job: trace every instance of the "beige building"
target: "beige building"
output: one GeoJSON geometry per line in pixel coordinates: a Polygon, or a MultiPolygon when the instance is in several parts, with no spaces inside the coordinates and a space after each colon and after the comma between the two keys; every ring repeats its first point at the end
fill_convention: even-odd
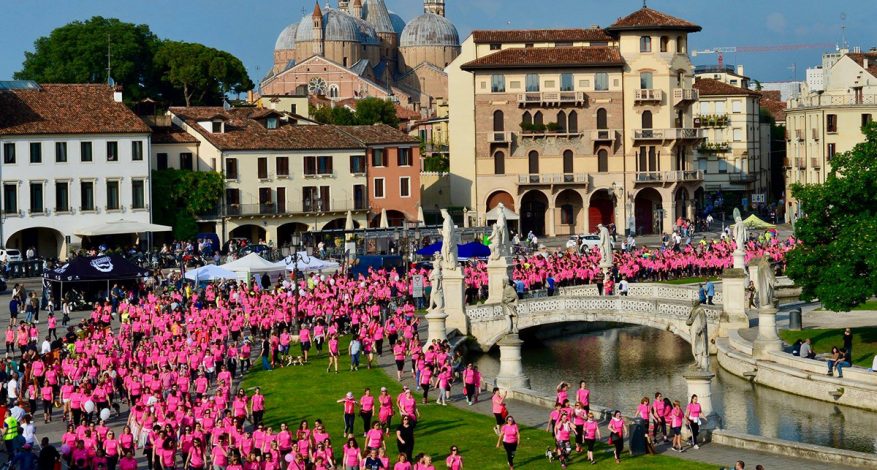
{"type": "Polygon", "coordinates": [[[800,214],[800,207],[791,194],[791,185],[798,183],[822,183],[830,170],[831,160],[838,153],[846,152],[865,139],[861,129],[864,124],[872,121],[877,113],[877,50],[864,53],[844,50],[839,54],[827,54],[823,61],[823,78],[816,81],[823,91],[813,91],[806,87],[798,98],[789,100],[786,112],[787,145],[786,172],[786,221],[793,222],[800,214]]]}
{"type": "Polygon", "coordinates": [[[644,7],[606,28],[518,31],[475,31],[462,45],[461,55],[447,68],[450,84],[451,191],[454,205],[474,208],[482,222],[486,212],[501,202],[520,214],[520,232],[553,235],[593,231],[598,223],[615,224],[619,231],[634,227],[637,233],[669,232],[676,216],[694,217],[694,199],[702,189],[703,173],[695,167],[695,149],[702,140],[701,130],[694,127],[692,105],[698,97],[687,49],[687,33],[701,31],[699,25],[644,7]]]}
{"type": "MultiPolygon", "coordinates": [[[[760,104],[760,93],[739,86],[741,81],[748,82],[747,78],[724,73],[724,80],[711,78],[698,78],[694,85],[699,94],[699,100],[695,107],[695,126],[700,128],[705,138],[697,150],[697,168],[704,172],[704,189],[707,200],[720,195],[727,202],[726,207],[739,207],[739,201],[745,199],[751,202],[754,195],[767,195],[770,191],[770,123],[761,123],[760,104]],[[733,79],[738,85],[728,84],[733,79]],[[729,193],[735,193],[733,198],[729,198],[729,193]]],[[[761,202],[761,196],[754,197],[761,202]]]]}

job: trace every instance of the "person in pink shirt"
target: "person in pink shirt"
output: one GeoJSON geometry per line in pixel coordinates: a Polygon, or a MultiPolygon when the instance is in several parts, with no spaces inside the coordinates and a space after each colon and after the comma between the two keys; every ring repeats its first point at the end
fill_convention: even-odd
{"type": "Polygon", "coordinates": [[[499,448],[501,444],[505,449],[509,470],[514,470],[514,460],[520,439],[520,434],[518,426],[512,416],[507,416],[505,423],[501,428],[496,447],[499,448]]]}
{"type": "Polygon", "coordinates": [[[698,435],[701,423],[705,419],[702,413],[702,408],[698,401],[697,395],[692,395],[690,401],[685,410],[685,415],[691,430],[691,444],[694,449],[699,449],[698,440],[698,435]]]}
{"type": "Polygon", "coordinates": [[[328,343],[329,361],[326,371],[328,373],[334,365],[334,370],[337,375],[338,373],[338,359],[340,355],[339,344],[338,340],[337,335],[333,334],[329,337],[328,343]]]}
{"type": "Polygon", "coordinates": [[[338,403],[343,403],[344,430],[344,434],[348,436],[352,435],[354,431],[355,417],[355,408],[357,403],[352,392],[348,392],[345,397],[336,401],[338,403]]]}
{"type": "Polygon", "coordinates": [[[462,456],[459,451],[459,449],[456,445],[452,445],[450,449],[450,453],[445,461],[446,465],[449,470],[463,470],[463,460],[462,456]]]}
{"type": "Polygon", "coordinates": [[[584,442],[587,448],[587,457],[589,462],[595,463],[593,452],[596,440],[601,439],[599,424],[595,419],[593,412],[588,412],[588,416],[586,421],[583,426],[584,442]]]}
{"type": "Polygon", "coordinates": [[[678,452],[683,452],[684,450],[682,446],[682,430],[683,422],[685,418],[685,414],[681,407],[680,402],[677,400],[673,402],[673,406],[669,413],[668,418],[670,423],[671,431],[673,432],[672,443],[672,449],[678,452]]]}
{"type": "Polygon", "coordinates": [[[385,433],[380,423],[379,422],[375,422],[372,427],[369,431],[365,433],[366,441],[366,449],[378,449],[385,448],[385,443],[384,441],[385,433]]]}
{"type": "Polygon", "coordinates": [[[494,432],[498,435],[508,413],[506,407],[505,401],[507,396],[507,391],[501,393],[499,387],[494,387],[491,399],[491,410],[495,418],[494,432]]]}
{"type": "Polygon", "coordinates": [[[406,454],[400,453],[397,458],[397,460],[394,465],[392,470],[412,470],[412,466],[408,459],[406,454]]]}
{"type": "Polygon", "coordinates": [[[254,394],[251,398],[251,414],[253,426],[257,429],[262,422],[265,408],[265,397],[261,392],[260,387],[255,387],[254,394]]]}
{"type": "Polygon", "coordinates": [[[359,413],[362,420],[364,433],[368,433],[371,428],[372,421],[374,416],[375,398],[371,393],[370,388],[366,387],[364,393],[359,402],[360,407],[360,411],[359,413]]]}
{"type": "Polygon", "coordinates": [[[608,426],[610,433],[610,445],[614,445],[614,455],[616,463],[620,463],[620,460],[623,449],[625,430],[626,424],[623,419],[620,411],[616,410],[609,422],[608,426]]]}

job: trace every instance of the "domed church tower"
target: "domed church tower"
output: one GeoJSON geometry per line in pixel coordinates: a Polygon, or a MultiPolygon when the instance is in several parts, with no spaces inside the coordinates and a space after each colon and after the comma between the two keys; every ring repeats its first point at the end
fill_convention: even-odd
{"type": "Polygon", "coordinates": [[[398,57],[399,37],[393,26],[390,15],[384,0],[365,0],[363,5],[362,14],[362,18],[372,26],[375,30],[381,43],[381,59],[386,62],[386,66],[384,76],[378,77],[381,81],[390,81],[398,72],[398,57]]]}
{"type": "Polygon", "coordinates": [[[445,0],[424,0],[424,9],[426,13],[430,13],[445,17],[445,0]]]}

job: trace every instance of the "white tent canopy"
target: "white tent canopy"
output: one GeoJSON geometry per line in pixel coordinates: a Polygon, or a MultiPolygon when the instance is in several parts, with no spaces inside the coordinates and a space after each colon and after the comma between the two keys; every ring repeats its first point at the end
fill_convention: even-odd
{"type": "Polygon", "coordinates": [[[293,271],[297,269],[302,272],[315,271],[324,271],[337,269],[341,266],[333,261],[322,260],[316,257],[308,256],[306,251],[298,252],[298,260],[293,264],[293,257],[289,256],[275,264],[289,271],[293,271]]]}
{"type": "Polygon", "coordinates": [[[88,236],[97,236],[136,233],[151,232],[167,232],[172,231],[172,227],[163,225],[120,219],[116,221],[108,222],[93,226],[81,228],[74,231],[74,234],[81,237],[88,236]]]}
{"type": "Polygon", "coordinates": [[[216,265],[207,265],[194,269],[188,270],[185,275],[186,278],[197,282],[202,281],[210,281],[218,279],[237,279],[237,273],[223,268],[216,265]]]}
{"type": "MultiPolygon", "coordinates": [[[[501,207],[497,206],[486,213],[486,220],[497,220],[499,217],[501,207]]],[[[503,210],[507,220],[515,221],[519,220],[519,216],[515,212],[511,210],[504,206],[503,210]]]]}
{"type": "Polygon", "coordinates": [[[280,268],[274,263],[268,261],[255,253],[251,253],[239,259],[220,266],[223,269],[237,273],[273,273],[282,272],[282,268],[280,268]]]}

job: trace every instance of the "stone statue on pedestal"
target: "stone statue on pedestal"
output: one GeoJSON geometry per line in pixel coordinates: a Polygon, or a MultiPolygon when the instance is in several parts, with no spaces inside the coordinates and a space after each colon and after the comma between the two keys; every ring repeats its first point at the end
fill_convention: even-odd
{"type": "Polygon", "coordinates": [[[432,312],[442,312],[444,309],[444,297],[442,267],[442,257],[440,253],[436,253],[434,257],[433,268],[429,276],[431,288],[429,307],[428,309],[432,312]]]}
{"type": "Polygon", "coordinates": [[[599,236],[599,245],[601,257],[600,266],[612,266],[613,262],[613,255],[611,237],[609,233],[608,228],[601,224],[598,224],[599,236]]]}
{"type": "Polygon", "coordinates": [[[442,238],[442,242],[441,256],[444,261],[444,268],[453,270],[457,268],[458,262],[458,251],[456,231],[454,223],[450,215],[446,209],[441,209],[441,213],[443,218],[443,223],[441,232],[442,238]]]}
{"type": "Polygon", "coordinates": [[[501,304],[507,315],[509,320],[509,334],[518,334],[518,316],[517,312],[518,296],[516,291],[510,281],[504,288],[501,304]]]}
{"type": "Polygon", "coordinates": [[[745,252],[745,246],[748,236],[746,227],[743,222],[741,214],[738,208],[735,208],[733,212],[735,223],[733,227],[734,238],[736,245],[736,252],[745,252]]]}
{"type": "Polygon", "coordinates": [[[710,372],[709,339],[706,313],[700,302],[695,302],[693,305],[686,323],[689,327],[692,351],[695,361],[693,368],[706,372],[710,372]]]}
{"type": "Polygon", "coordinates": [[[770,263],[769,259],[765,256],[758,259],[754,263],[757,267],[756,286],[759,302],[759,307],[764,307],[773,306],[774,302],[774,290],[776,283],[776,278],[773,268],[770,263]]]}

